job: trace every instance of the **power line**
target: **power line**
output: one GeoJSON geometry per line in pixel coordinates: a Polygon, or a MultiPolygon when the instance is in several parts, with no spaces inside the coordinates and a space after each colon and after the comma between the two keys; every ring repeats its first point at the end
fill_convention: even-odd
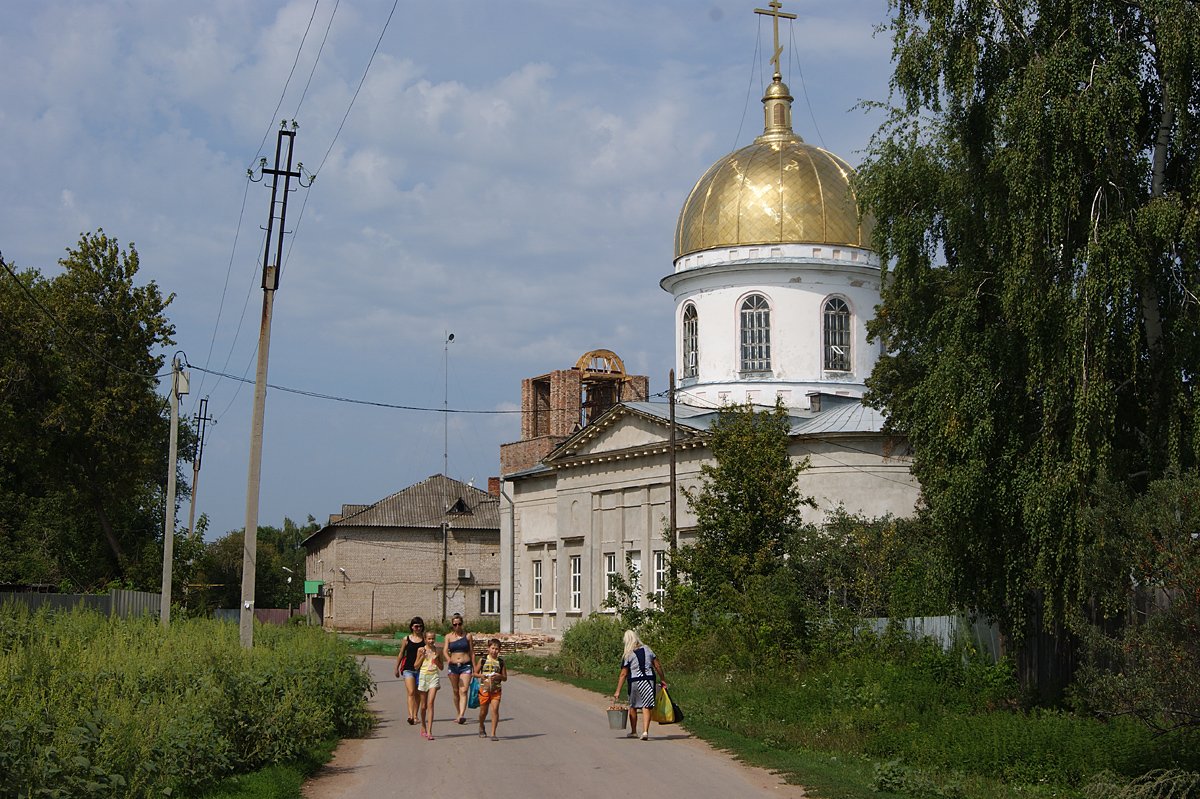
{"type": "Polygon", "coordinates": [[[398,0],[395,0],[387,18],[358,85],[334,136],[326,152],[314,174],[319,174],[334,146],[340,134],[370,70],[374,58],[378,51],[398,4],[398,0]]]}
{"type": "Polygon", "coordinates": [[[252,165],[258,159],[269,136],[276,124],[276,118],[295,70],[317,9],[321,0],[315,0],[312,12],[299,46],[292,66],[290,70],[276,107],[272,114],[268,127],[252,161],[252,165]]]}
{"type": "MultiPolygon", "coordinates": [[[[456,409],[405,405],[352,398],[300,389],[268,383],[269,388],[289,393],[332,401],[401,410],[438,413],[497,415],[521,413],[521,409],[504,410],[456,409]]],[[[188,368],[244,383],[253,383],[248,378],[188,364],[188,368]]]]}
{"type": "MultiPolygon", "coordinates": [[[[825,143],[814,113],[801,66],[798,58],[796,58],[795,64],[804,96],[809,115],[822,148],[825,148],[825,143]]],[[[796,52],[794,24],[788,26],[791,33],[792,51],[796,52]]],[[[789,61],[791,60],[789,52],[789,61]]]]}
{"type": "MultiPolygon", "coordinates": [[[[248,174],[246,182],[234,238],[216,318],[213,327],[213,331],[205,362],[211,362],[217,334],[223,312],[223,308],[233,267],[240,234],[240,230],[244,216],[249,187],[251,183],[248,174]]],[[[203,393],[204,377],[202,377],[201,382],[195,393],[197,403],[203,393]]]]}
{"type": "Polygon", "coordinates": [[[301,108],[305,99],[318,63],[319,63],[330,31],[341,0],[336,0],[333,10],[329,18],[321,44],[311,69],[300,99],[292,118],[297,120],[301,108]]]}

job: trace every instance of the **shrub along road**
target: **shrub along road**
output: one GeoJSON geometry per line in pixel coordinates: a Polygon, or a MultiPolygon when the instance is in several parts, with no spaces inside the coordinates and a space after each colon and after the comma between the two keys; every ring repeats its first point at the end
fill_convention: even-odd
{"type": "Polygon", "coordinates": [[[746,767],[692,737],[679,725],[652,726],[650,742],[624,738],[625,732],[608,729],[605,698],[582,689],[513,672],[505,684],[498,741],[480,738],[472,710],[466,725],[454,725],[448,686],[439,692],[433,742],[422,739],[417,726],[407,726],[404,682],[393,677],[394,659],[372,656],[365,658],[379,689],[371,704],[380,722],[368,738],[343,740],[334,757],[303,789],[306,799],[344,799],[375,796],[474,795],[484,791],[491,799],[512,799],[570,794],[576,799],[633,795],[668,797],[730,796],[745,799],[805,796],[800,787],[783,784],[770,772],[746,767]]]}

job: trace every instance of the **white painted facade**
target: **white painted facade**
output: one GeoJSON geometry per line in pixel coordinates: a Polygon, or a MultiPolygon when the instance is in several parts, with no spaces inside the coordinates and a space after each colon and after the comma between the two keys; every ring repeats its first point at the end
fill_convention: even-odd
{"type": "Polygon", "coordinates": [[[660,282],[674,296],[676,375],[687,402],[716,406],[735,401],[773,406],[777,394],[787,407],[808,408],[807,393],[822,390],[847,396],[863,397],[866,379],[878,359],[878,345],[867,343],[866,321],[872,317],[880,296],[880,272],[875,255],[866,250],[794,245],[773,247],[727,248],[696,264],[694,255],[676,260],[676,271],[660,282]],[[752,293],[766,298],[770,312],[770,370],[748,372],[741,369],[740,304],[752,293]],[[850,369],[825,369],[824,358],[824,314],[826,303],[835,298],[844,301],[850,311],[850,369]],[[690,306],[695,308],[698,332],[697,374],[690,377],[684,359],[684,312],[690,306]],[[752,261],[749,255],[767,254],[752,261]],[[682,261],[692,263],[681,270],[682,261]]]}
{"type": "MultiPolygon", "coordinates": [[[[662,557],[670,549],[665,534],[670,498],[667,421],[640,413],[645,404],[619,405],[595,423],[605,429],[588,437],[587,428],[546,459],[549,466],[507,478],[502,490],[501,525],[502,557],[513,558],[502,591],[502,630],[557,635],[592,612],[611,612],[602,607],[607,591],[607,572],[614,565],[625,576],[627,554],[641,563],[643,605],[660,586],[662,557]]],[[[805,521],[819,523],[838,507],[870,516],[911,514],[920,492],[910,473],[906,443],[874,432],[794,435],[790,449],[793,459],[810,461],[798,482],[803,493],[815,499],[817,508],[804,510],[805,521]]],[[[680,544],[690,543],[695,521],[681,490],[700,487],[700,465],[712,460],[700,427],[681,422],[677,424],[678,527],[680,544]]]]}

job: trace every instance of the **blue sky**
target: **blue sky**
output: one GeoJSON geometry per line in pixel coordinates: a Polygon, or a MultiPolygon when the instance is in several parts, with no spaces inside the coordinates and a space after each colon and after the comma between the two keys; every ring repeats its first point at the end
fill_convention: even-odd
{"type": "MultiPolygon", "coordinates": [[[[246,182],[245,169],[273,148],[278,119],[297,119],[296,157],[318,178],[290,202],[288,252],[275,302],[269,382],[357,400],[441,409],[447,384],[450,408],[508,412],[448,416],[449,475],[481,485],[498,472],[498,445],[519,438],[520,379],[571,366],[588,349],[609,348],[663,392],[673,357],[672,302],[657,282],[671,270],[672,238],[679,210],[693,184],[712,162],[761,133],[761,93],[770,76],[771,28],[748,1],[506,0],[398,4],[380,41],[393,4],[385,0],[29,2],[0,3],[0,171],[5,185],[0,248],[8,262],[53,273],[64,250],[96,227],[139,250],[143,278],[176,295],[169,309],[179,347],[192,364],[253,379],[261,296],[259,285],[269,188],[246,182]],[[380,46],[355,102],[349,105],[377,42],[380,46]],[[443,356],[446,331],[453,332],[447,381],[443,356]]],[[[369,503],[442,470],[444,415],[337,402],[271,390],[266,408],[259,524],[327,517],[345,503],[369,503]]],[[[887,18],[885,0],[841,2],[784,3],[800,19],[782,26],[784,78],[793,91],[797,133],[858,164],[882,115],[854,108],[862,100],[886,101],[891,42],[873,30],[887,18]]],[[[213,537],[243,526],[252,386],[195,372],[182,411],[190,416],[203,395],[217,421],[209,430],[198,497],[213,537]]]]}

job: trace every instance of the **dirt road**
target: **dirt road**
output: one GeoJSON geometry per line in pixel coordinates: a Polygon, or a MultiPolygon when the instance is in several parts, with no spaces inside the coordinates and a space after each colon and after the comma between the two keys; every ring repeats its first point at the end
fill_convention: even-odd
{"type": "Polygon", "coordinates": [[[306,799],[372,799],[376,797],[461,797],[487,795],[488,799],[533,799],[568,796],[572,799],[609,799],[625,796],[758,799],[762,797],[803,798],[802,789],[782,783],[768,772],[743,766],[677,727],[651,725],[651,741],[624,738],[625,732],[609,729],[604,711],[608,701],[598,695],[556,682],[511,673],[504,690],[498,742],[478,737],[477,724],[453,725],[448,688],[438,699],[433,742],[419,736],[419,727],[407,725],[404,683],[392,676],[393,659],[371,656],[366,659],[379,688],[372,704],[381,719],[370,738],[344,741],[330,763],[304,787],[306,799]]]}

